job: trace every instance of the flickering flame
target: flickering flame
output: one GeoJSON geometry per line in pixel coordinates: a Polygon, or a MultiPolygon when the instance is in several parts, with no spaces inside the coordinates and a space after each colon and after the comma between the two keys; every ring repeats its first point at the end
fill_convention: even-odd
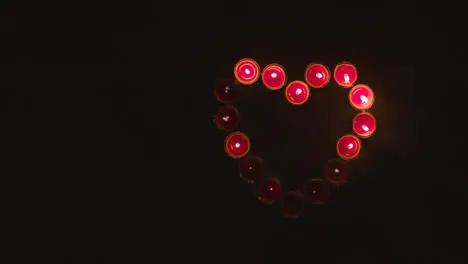
{"type": "Polygon", "coordinates": [[[349,144],[348,144],[347,148],[350,149],[351,149],[355,146],[351,143],[349,144]]]}
{"type": "Polygon", "coordinates": [[[369,130],[368,126],[364,125],[362,125],[362,129],[366,132],[370,131],[369,130]]]}
{"type": "Polygon", "coordinates": [[[317,73],[316,76],[317,78],[321,78],[324,76],[320,73],[317,73]]]}
{"type": "Polygon", "coordinates": [[[235,143],[235,147],[238,148],[239,148],[241,144],[239,143],[235,143]]]}
{"type": "Polygon", "coordinates": [[[344,77],[345,83],[349,83],[350,79],[349,75],[348,74],[344,74],[344,77]]]}
{"type": "Polygon", "coordinates": [[[363,95],[360,96],[361,102],[363,104],[365,104],[369,102],[367,97],[363,95]]]}
{"type": "Polygon", "coordinates": [[[250,74],[250,70],[249,69],[245,69],[245,73],[248,74],[250,74]]]}
{"type": "Polygon", "coordinates": [[[298,95],[302,93],[302,90],[299,88],[297,88],[295,93],[297,94],[295,95],[298,95]]]}
{"type": "Polygon", "coordinates": [[[271,76],[272,78],[276,78],[277,77],[277,73],[272,73],[271,76]]]}

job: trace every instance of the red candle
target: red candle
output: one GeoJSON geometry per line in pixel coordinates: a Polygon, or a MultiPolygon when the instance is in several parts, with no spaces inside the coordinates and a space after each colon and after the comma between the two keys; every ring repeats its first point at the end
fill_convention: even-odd
{"type": "Polygon", "coordinates": [[[232,103],[237,100],[239,94],[237,89],[235,85],[234,86],[234,81],[230,79],[225,79],[221,81],[215,86],[214,92],[216,99],[222,103],[232,103]]]}
{"type": "Polygon", "coordinates": [[[252,156],[248,156],[240,160],[238,169],[239,171],[239,175],[241,179],[249,183],[253,183],[258,180],[261,176],[263,172],[263,168],[262,161],[259,157],[252,156]]]}
{"type": "Polygon", "coordinates": [[[281,186],[280,181],[274,178],[269,178],[262,181],[259,186],[258,193],[258,199],[263,202],[267,204],[271,204],[273,203],[280,198],[281,194],[281,186]]]}
{"type": "Polygon", "coordinates": [[[376,129],[376,121],[373,115],[369,113],[365,112],[356,115],[353,120],[353,129],[354,131],[359,137],[366,138],[370,137],[375,131],[376,129]]]}
{"type": "Polygon", "coordinates": [[[306,68],[305,75],[305,79],[306,81],[311,87],[316,88],[321,88],[325,86],[329,83],[330,79],[330,73],[328,69],[325,65],[321,64],[311,64],[306,68]]]}
{"type": "Polygon", "coordinates": [[[260,68],[258,64],[255,60],[247,58],[243,59],[242,59],[235,65],[234,74],[239,83],[246,85],[250,85],[256,82],[258,79],[260,75],[260,68]]]}
{"type": "Polygon", "coordinates": [[[291,104],[296,105],[300,105],[304,103],[308,100],[310,92],[308,87],[307,84],[301,81],[294,81],[290,83],[287,85],[285,93],[287,99],[291,104]]]}
{"type": "Polygon", "coordinates": [[[330,195],[330,190],[328,185],[327,182],[322,179],[318,178],[314,178],[309,180],[306,184],[304,192],[306,197],[312,204],[316,205],[320,205],[325,203],[328,199],[330,195]]]}
{"type": "Polygon", "coordinates": [[[286,73],[284,69],[281,65],[277,64],[270,64],[265,67],[262,73],[262,80],[265,86],[270,89],[273,90],[278,90],[282,88],[285,84],[287,79],[286,73]]]}
{"type": "Polygon", "coordinates": [[[344,161],[337,159],[335,160],[331,160],[326,163],[324,171],[324,177],[331,183],[338,184],[342,184],[346,182],[349,174],[349,170],[347,165],[344,161]]]}
{"type": "Polygon", "coordinates": [[[295,191],[289,191],[283,196],[281,206],[283,214],[286,218],[295,219],[296,219],[300,216],[304,209],[304,198],[301,192],[295,191]]]}
{"type": "Polygon", "coordinates": [[[225,142],[225,151],[227,154],[229,156],[236,159],[241,158],[247,155],[250,150],[250,141],[248,137],[248,136],[241,132],[233,132],[226,137],[225,142]]]}
{"type": "Polygon", "coordinates": [[[360,141],[356,136],[352,135],[345,135],[338,140],[337,145],[337,152],[340,157],[345,160],[353,159],[353,158],[357,157],[360,151],[361,147],[361,143],[360,141]]]}
{"type": "Polygon", "coordinates": [[[353,107],[358,110],[366,110],[372,107],[375,98],[372,89],[366,85],[360,84],[359,84],[355,86],[350,90],[348,98],[351,105],[353,107]]]}
{"type": "Polygon", "coordinates": [[[238,111],[235,107],[231,106],[222,106],[222,107],[218,109],[215,115],[215,120],[216,124],[219,129],[227,131],[231,131],[236,128],[238,124],[240,119],[240,115],[238,111]]]}
{"type": "Polygon", "coordinates": [[[352,64],[347,62],[342,62],[335,67],[334,74],[334,78],[337,84],[345,88],[347,88],[352,87],[355,82],[357,81],[358,75],[356,67],[352,64]]]}

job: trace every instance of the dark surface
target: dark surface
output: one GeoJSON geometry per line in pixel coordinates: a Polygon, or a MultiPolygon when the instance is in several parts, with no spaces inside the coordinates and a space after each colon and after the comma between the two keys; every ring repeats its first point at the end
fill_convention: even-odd
{"type": "MultiPolygon", "coordinates": [[[[12,219],[10,251],[19,264],[31,259],[62,263],[182,263],[192,261],[217,261],[223,263],[273,263],[302,261],[326,263],[466,263],[466,256],[458,250],[463,248],[463,209],[462,185],[446,180],[458,178],[460,161],[443,166],[445,160],[459,155],[461,143],[454,147],[447,141],[459,139],[462,133],[454,131],[450,138],[439,117],[463,106],[440,107],[440,89],[453,86],[457,71],[448,76],[440,73],[442,65],[461,65],[462,46],[447,28],[458,23],[456,13],[394,13],[388,9],[331,11],[312,15],[297,7],[275,7],[262,11],[253,7],[250,12],[241,12],[230,7],[186,4],[183,10],[155,3],[150,6],[58,6],[26,2],[6,3],[2,14],[3,50],[1,60],[5,67],[2,75],[1,158],[12,214],[4,213],[12,219]],[[296,221],[283,220],[277,206],[265,206],[256,201],[253,188],[240,180],[235,171],[236,164],[223,153],[222,143],[225,133],[216,130],[211,117],[220,105],[213,96],[213,86],[221,78],[230,77],[235,62],[242,57],[253,57],[263,66],[275,62],[284,65],[291,79],[301,78],[306,65],[316,60],[331,67],[345,59],[357,65],[361,81],[374,88],[377,101],[371,110],[378,122],[377,135],[365,141],[362,157],[352,163],[353,171],[348,184],[333,192],[331,200],[323,208],[309,209],[296,221]]],[[[345,91],[332,84],[312,96],[309,103],[300,107],[290,107],[281,96],[258,85],[243,94],[238,107],[245,118],[241,125],[255,143],[253,151],[265,159],[268,171],[285,181],[287,187],[300,186],[302,179],[317,174],[326,160],[334,157],[334,139],[351,128],[343,126],[356,113],[346,105],[345,91]]]]}

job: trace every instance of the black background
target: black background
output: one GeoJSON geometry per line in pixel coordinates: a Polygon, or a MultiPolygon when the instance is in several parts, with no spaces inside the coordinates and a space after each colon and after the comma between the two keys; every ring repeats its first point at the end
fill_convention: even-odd
{"type": "MultiPolygon", "coordinates": [[[[464,209],[462,157],[463,153],[463,110],[463,83],[463,53],[462,15],[439,7],[410,12],[398,6],[357,8],[314,7],[314,3],[288,4],[277,2],[246,7],[236,4],[159,2],[129,5],[50,4],[27,1],[6,1],[2,6],[2,48],[1,145],[0,150],[9,211],[5,210],[5,216],[13,221],[5,228],[11,235],[9,250],[17,264],[33,259],[61,263],[182,263],[192,261],[235,263],[315,262],[322,263],[467,263],[464,248],[464,209]],[[322,62],[331,68],[342,60],[352,61],[359,69],[359,81],[370,85],[376,93],[376,102],[371,110],[378,122],[377,134],[365,141],[362,156],[352,163],[353,173],[348,184],[334,191],[331,200],[321,208],[309,208],[296,222],[282,219],[277,206],[265,206],[256,201],[253,187],[241,182],[236,175],[236,163],[224,155],[222,146],[225,135],[213,125],[213,114],[220,105],[213,96],[213,87],[220,78],[231,77],[234,64],[242,57],[252,57],[263,66],[275,62],[284,65],[291,79],[301,79],[308,62],[322,62]],[[459,124],[457,129],[448,128],[447,123],[459,124]]],[[[280,93],[270,92],[259,84],[242,92],[239,108],[244,118],[240,127],[252,136],[253,152],[265,158],[267,170],[293,188],[300,185],[301,179],[319,174],[324,161],[334,157],[334,142],[341,134],[351,132],[346,123],[356,113],[346,103],[346,91],[333,84],[313,92],[309,103],[298,108],[288,105],[280,93]]]]}

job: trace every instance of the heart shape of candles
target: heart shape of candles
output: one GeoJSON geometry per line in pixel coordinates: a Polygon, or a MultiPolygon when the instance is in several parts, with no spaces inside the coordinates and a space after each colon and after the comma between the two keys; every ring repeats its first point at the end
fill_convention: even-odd
{"type": "Polygon", "coordinates": [[[214,120],[220,130],[231,132],[225,137],[224,150],[229,157],[239,160],[238,171],[239,177],[247,183],[258,183],[257,198],[265,204],[272,204],[280,200],[282,213],[286,218],[295,219],[303,212],[306,201],[313,205],[323,205],[331,194],[329,184],[342,185],[348,180],[349,170],[346,161],[357,158],[362,148],[361,140],[372,136],[376,129],[376,120],[374,116],[366,111],[373,106],[375,98],[374,92],[369,86],[362,84],[355,84],[358,79],[358,73],[356,67],[348,62],[343,62],[336,65],[332,74],[326,65],[318,63],[311,63],[305,68],[304,80],[293,80],[288,82],[287,74],[285,68],[277,63],[268,64],[262,70],[255,60],[248,58],[243,58],[236,63],[234,69],[234,79],[224,79],[215,86],[215,96],[220,103],[227,104],[217,109],[214,120]],[[330,83],[331,75],[338,86],[349,90],[348,101],[351,107],[359,111],[350,124],[350,127],[354,133],[346,134],[337,139],[336,151],[339,158],[330,160],[325,164],[323,177],[308,179],[303,188],[284,190],[279,179],[275,177],[264,177],[264,162],[260,157],[249,155],[251,144],[249,137],[244,133],[236,130],[241,118],[238,109],[233,105],[240,95],[239,89],[254,89],[250,87],[260,79],[264,86],[273,92],[284,89],[284,94],[287,101],[294,106],[304,105],[312,95],[310,87],[316,89],[322,89],[330,83]],[[243,88],[239,86],[248,86],[243,88]]]}

